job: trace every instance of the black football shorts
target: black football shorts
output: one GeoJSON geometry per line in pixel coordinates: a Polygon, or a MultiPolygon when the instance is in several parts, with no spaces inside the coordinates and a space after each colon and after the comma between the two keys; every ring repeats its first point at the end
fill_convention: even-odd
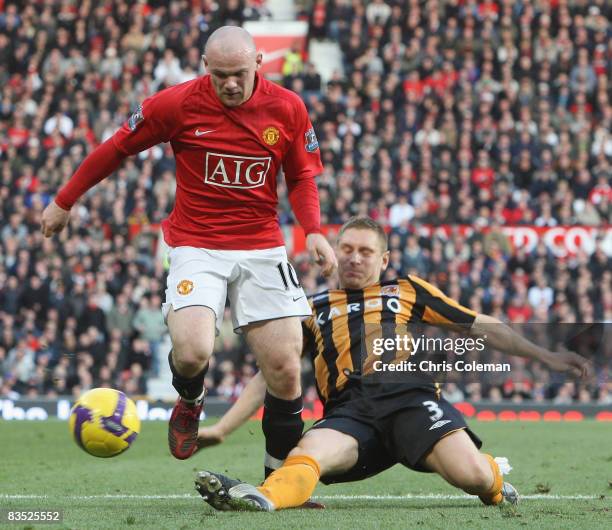
{"type": "Polygon", "coordinates": [[[413,470],[427,472],[423,466],[422,459],[440,439],[452,432],[464,429],[479,449],[483,443],[468,427],[461,413],[447,401],[431,392],[418,389],[414,389],[392,397],[384,396],[380,398],[372,397],[365,399],[361,393],[331,410],[320,420],[313,425],[312,429],[330,428],[351,436],[358,441],[358,461],[352,469],[339,475],[321,477],[321,481],[326,484],[357,481],[373,476],[399,463],[413,470]],[[389,403],[389,399],[397,400],[395,404],[389,403]],[[382,415],[377,411],[385,411],[382,415]]]}

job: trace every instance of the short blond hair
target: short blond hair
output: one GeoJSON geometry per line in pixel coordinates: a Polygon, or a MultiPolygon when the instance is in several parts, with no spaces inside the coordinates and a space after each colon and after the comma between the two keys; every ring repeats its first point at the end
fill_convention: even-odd
{"type": "Polygon", "coordinates": [[[373,219],[367,216],[354,216],[343,224],[338,233],[338,241],[339,241],[344,232],[349,229],[370,230],[377,234],[381,247],[383,253],[387,251],[388,247],[388,240],[387,235],[383,227],[373,219]]]}

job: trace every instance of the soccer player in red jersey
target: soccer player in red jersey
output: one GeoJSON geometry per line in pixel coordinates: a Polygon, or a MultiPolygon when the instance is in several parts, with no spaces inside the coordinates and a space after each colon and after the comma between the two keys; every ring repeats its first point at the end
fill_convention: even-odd
{"type": "Polygon", "coordinates": [[[162,224],[164,239],[170,247],[170,267],[163,309],[173,344],[169,359],[175,387],[179,395],[170,420],[168,436],[171,453],[182,460],[194,453],[204,393],[204,379],[228,295],[230,301],[234,329],[245,334],[249,346],[256,355],[267,384],[266,405],[263,427],[267,439],[266,464],[269,470],[278,467],[302,434],[301,416],[300,355],[302,344],[300,317],[311,314],[308,302],[287,257],[277,215],[276,173],[283,169],[294,214],[306,233],[307,246],[313,259],[321,264],[323,274],[330,274],[337,264],[333,251],[320,231],[320,210],[315,178],[322,170],[317,140],[303,103],[296,94],[267,81],[257,72],[263,61],[247,31],[237,27],[220,27],[207,40],[203,60],[209,74],[170,88],[147,98],[115,135],[92,152],[42,214],[41,229],[47,238],[61,231],[69,221],[70,210],[80,196],[119,167],[124,159],[162,142],[171,142],[176,161],[177,193],[173,211],[162,224]]]}

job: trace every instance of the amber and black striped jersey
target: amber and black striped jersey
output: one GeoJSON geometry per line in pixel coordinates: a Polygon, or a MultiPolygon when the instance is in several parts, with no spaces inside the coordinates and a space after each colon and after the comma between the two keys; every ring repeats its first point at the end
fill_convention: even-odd
{"type": "Polygon", "coordinates": [[[391,325],[401,325],[419,323],[447,326],[458,325],[471,326],[477,314],[448,297],[437,288],[416,276],[409,275],[405,278],[380,283],[361,289],[330,290],[313,296],[310,300],[312,315],[303,322],[304,334],[304,355],[308,355],[313,363],[318,394],[324,403],[339,397],[352,373],[360,372],[362,359],[362,336],[364,327],[370,324],[391,325]]]}

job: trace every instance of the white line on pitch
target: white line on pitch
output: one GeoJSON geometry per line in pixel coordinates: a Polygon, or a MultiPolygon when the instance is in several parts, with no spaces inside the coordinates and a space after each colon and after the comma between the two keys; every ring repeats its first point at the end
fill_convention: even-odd
{"type": "MultiPolygon", "coordinates": [[[[197,495],[187,494],[145,495],[115,494],[81,495],[53,495],[7,494],[0,494],[0,499],[14,500],[23,499],[46,499],[53,500],[57,499],[78,500],[110,499],[141,500],[185,499],[196,498],[200,498],[197,495]]],[[[455,494],[456,495],[442,494],[416,494],[394,495],[327,495],[313,497],[318,500],[440,500],[464,500],[469,499],[476,500],[475,496],[455,494]]],[[[599,499],[600,497],[596,495],[564,495],[532,494],[530,495],[521,495],[521,499],[548,500],[590,500],[599,499]]]]}
{"type": "MultiPolygon", "coordinates": [[[[452,500],[469,499],[476,500],[476,496],[457,494],[416,494],[394,495],[341,495],[319,496],[315,497],[316,499],[327,500],[433,500],[437,499],[448,500],[452,500]]],[[[564,500],[587,500],[598,499],[600,496],[592,495],[559,495],[537,494],[520,495],[520,499],[564,500]]]]}

